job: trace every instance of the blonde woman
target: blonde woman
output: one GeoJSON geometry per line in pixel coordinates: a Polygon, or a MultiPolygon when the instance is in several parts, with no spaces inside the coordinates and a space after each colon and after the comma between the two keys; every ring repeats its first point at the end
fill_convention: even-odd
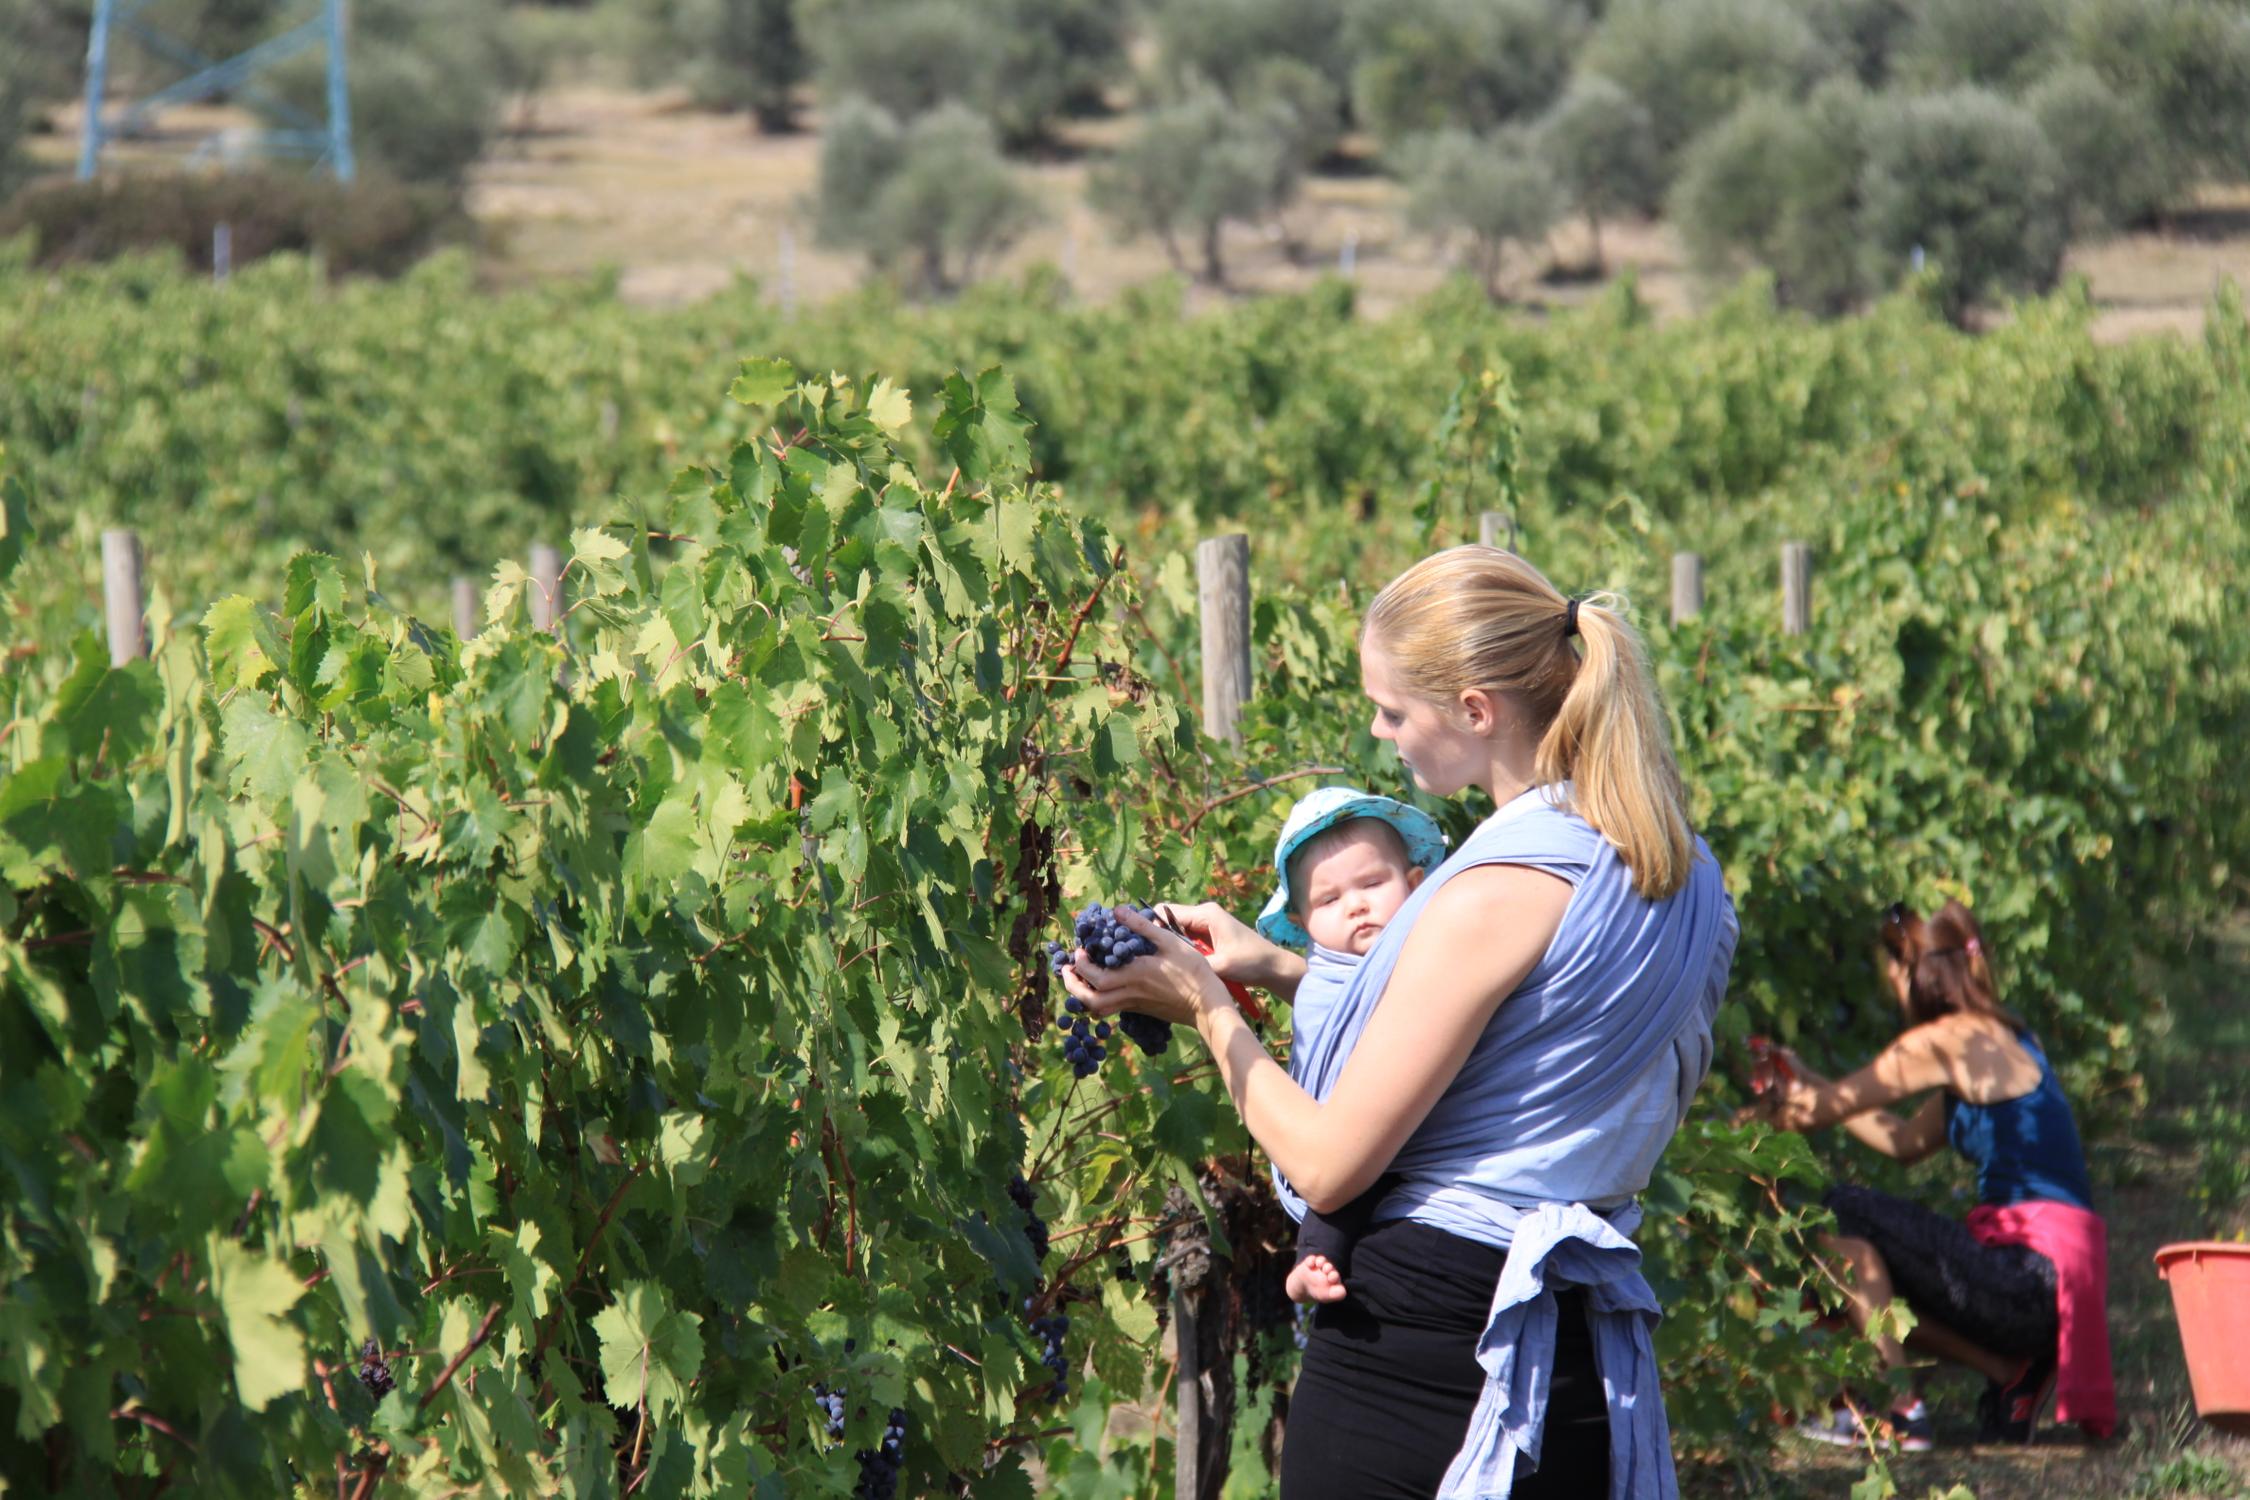
{"type": "Polygon", "coordinates": [[[1609,598],[1568,599],[1524,560],[1497,548],[1459,547],[1420,562],[1381,591],[1364,620],[1360,664],[1377,736],[1394,744],[1419,788],[1441,797],[1482,790],[1497,809],[1423,882],[1384,930],[1293,1077],[1266,1053],[1226,993],[1225,978],[1292,994],[1305,962],[1213,905],[1173,908],[1173,916],[1214,950],[1206,961],[1187,940],[1130,916],[1158,954],[1110,972],[1082,963],[1065,982],[1096,1013],[1143,1010],[1198,1030],[1248,1128],[1278,1167],[1293,1211],[1336,1209],[1388,1171],[1398,1176],[1355,1249],[1350,1296],[1319,1308],[1292,1407],[1282,1478],[1283,1497],[1665,1497],[1677,1493],[1651,1339],[1658,1306],[1639,1270],[1636,1199],[1707,1069],[1737,930],[1717,866],[1692,830],[1642,641],[1609,598]]]}

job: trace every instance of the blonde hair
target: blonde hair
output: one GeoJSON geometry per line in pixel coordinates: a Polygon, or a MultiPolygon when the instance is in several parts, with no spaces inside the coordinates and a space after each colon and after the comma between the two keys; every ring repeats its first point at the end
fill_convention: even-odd
{"type": "Polygon", "coordinates": [[[1463,544],[1426,558],[1392,581],[1368,607],[1361,639],[1377,639],[1411,693],[1451,707],[1472,687],[1504,695],[1539,736],[1533,775],[1541,786],[1572,783],[1572,808],[1618,851],[1642,897],[1659,901],[1677,892],[1687,879],[1693,851],[1683,788],[1644,645],[1614,594],[1598,593],[1578,602],[1576,618],[1583,658],[1565,633],[1570,603],[1532,564],[1499,548],[1463,544]]]}

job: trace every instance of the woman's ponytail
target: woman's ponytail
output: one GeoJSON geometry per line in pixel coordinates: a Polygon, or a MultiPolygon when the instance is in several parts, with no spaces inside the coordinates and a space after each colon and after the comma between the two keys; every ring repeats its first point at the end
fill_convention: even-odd
{"type": "Polygon", "coordinates": [[[1693,852],[1682,785],[1644,646],[1613,594],[1572,602],[1524,559],[1498,548],[1462,545],[1425,559],[1394,580],[1369,607],[1364,630],[1377,637],[1414,693],[1449,704],[1465,689],[1479,688],[1504,694],[1540,735],[1534,775],[1543,786],[1571,782],[1574,809],[1619,851],[1641,896],[1660,901],[1685,884],[1693,852]]]}
{"type": "Polygon", "coordinates": [[[1643,641],[1620,612],[1621,601],[1605,593],[1579,601],[1574,617],[1585,648],[1570,686],[1539,744],[1534,772],[1542,783],[1571,782],[1575,810],[1619,850],[1641,895],[1657,900],[1678,890],[1686,881],[1694,847],[1684,810],[1684,792],[1643,641]]]}

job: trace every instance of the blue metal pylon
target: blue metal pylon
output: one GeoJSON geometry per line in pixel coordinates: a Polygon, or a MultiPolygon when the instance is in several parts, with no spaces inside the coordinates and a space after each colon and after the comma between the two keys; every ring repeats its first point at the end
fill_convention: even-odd
{"type": "Polygon", "coordinates": [[[351,141],[347,63],[345,0],[317,0],[318,14],[233,57],[216,61],[138,17],[151,0],[97,0],[88,49],[79,179],[92,178],[107,142],[136,134],[162,109],[228,92],[277,120],[276,127],[259,133],[252,143],[269,154],[307,157],[330,168],[341,181],[353,180],[355,165],[351,141]],[[153,54],[188,71],[182,79],[128,106],[113,122],[103,120],[112,39],[122,34],[153,54]],[[323,123],[259,86],[257,76],[271,65],[315,47],[326,47],[326,119],[323,123]]]}

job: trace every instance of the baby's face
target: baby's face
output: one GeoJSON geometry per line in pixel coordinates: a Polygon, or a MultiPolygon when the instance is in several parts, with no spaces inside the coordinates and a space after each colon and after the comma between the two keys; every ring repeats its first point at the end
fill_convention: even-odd
{"type": "Polygon", "coordinates": [[[1357,957],[1366,955],[1385,926],[1420,882],[1424,872],[1403,860],[1396,849],[1375,836],[1346,839],[1303,868],[1300,921],[1307,934],[1321,946],[1357,957]]]}

